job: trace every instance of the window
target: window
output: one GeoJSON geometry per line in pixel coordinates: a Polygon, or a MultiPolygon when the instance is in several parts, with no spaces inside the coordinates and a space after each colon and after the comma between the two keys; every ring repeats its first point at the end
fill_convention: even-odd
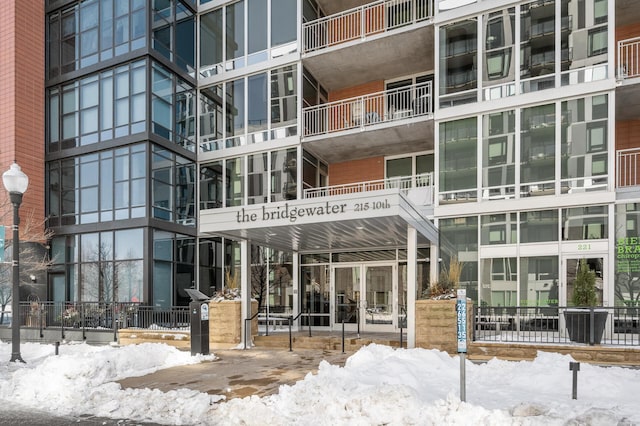
{"type": "Polygon", "coordinates": [[[607,51],[607,27],[602,27],[590,30],[589,29],[588,38],[588,56],[594,56],[606,53],[607,51]]]}
{"type": "Polygon", "coordinates": [[[508,139],[505,135],[504,137],[494,138],[489,140],[489,144],[488,151],[489,160],[488,165],[491,166],[498,165],[506,163],[507,159],[507,143],[508,139]]]}
{"type": "Polygon", "coordinates": [[[607,0],[594,0],[594,20],[595,24],[607,23],[608,10],[607,9],[608,7],[607,0]]]}
{"type": "Polygon", "coordinates": [[[606,140],[607,126],[606,122],[587,123],[587,142],[588,152],[593,152],[602,151],[606,149],[606,140]]]}

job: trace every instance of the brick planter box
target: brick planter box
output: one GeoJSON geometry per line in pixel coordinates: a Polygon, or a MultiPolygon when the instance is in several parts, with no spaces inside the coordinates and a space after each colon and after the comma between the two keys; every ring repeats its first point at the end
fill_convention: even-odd
{"type": "MultiPolygon", "coordinates": [[[[229,300],[211,301],[209,304],[209,345],[211,349],[222,349],[236,347],[243,341],[242,330],[242,325],[244,320],[241,316],[241,301],[229,300]]],[[[256,316],[251,322],[251,338],[258,334],[258,321],[256,316]]],[[[256,313],[258,308],[257,301],[252,301],[252,315],[256,313]]]]}
{"type": "MultiPolygon", "coordinates": [[[[457,324],[456,299],[440,300],[426,300],[416,300],[416,347],[428,349],[436,349],[448,352],[450,354],[457,354],[457,324]]],[[[473,310],[473,304],[469,299],[467,302],[467,345],[471,342],[473,310]]]]}

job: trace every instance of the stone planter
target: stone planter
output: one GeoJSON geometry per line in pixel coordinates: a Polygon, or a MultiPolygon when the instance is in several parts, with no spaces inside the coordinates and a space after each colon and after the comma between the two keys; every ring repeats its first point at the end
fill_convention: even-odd
{"type": "MultiPolygon", "coordinates": [[[[209,343],[210,349],[223,349],[236,347],[243,342],[242,327],[244,320],[241,315],[241,301],[237,300],[224,300],[222,301],[213,301],[209,302],[209,343]]],[[[251,322],[251,338],[258,334],[258,321],[256,316],[251,322]]],[[[257,301],[252,301],[251,306],[252,315],[256,313],[258,309],[257,301]]]]}
{"type": "MultiPolygon", "coordinates": [[[[457,339],[457,324],[456,299],[436,300],[425,299],[416,301],[416,347],[428,349],[436,349],[445,351],[452,355],[457,353],[458,344],[457,339]]],[[[468,299],[467,304],[467,343],[471,342],[473,327],[473,302],[468,299]]]]}

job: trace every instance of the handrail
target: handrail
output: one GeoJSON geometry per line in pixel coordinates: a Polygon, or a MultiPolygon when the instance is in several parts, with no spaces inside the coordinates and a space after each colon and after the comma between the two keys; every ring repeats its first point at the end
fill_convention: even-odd
{"type": "MultiPolygon", "coordinates": [[[[292,327],[293,321],[297,320],[305,311],[303,310],[298,313],[294,318],[293,315],[289,316],[289,350],[291,353],[292,349],[292,327]]],[[[311,337],[311,327],[310,314],[311,316],[310,310],[307,310],[308,320],[309,333],[309,337],[311,337]]]]}
{"type": "Polygon", "coordinates": [[[432,117],[433,111],[432,105],[433,93],[432,81],[427,81],[421,83],[377,92],[307,107],[302,112],[304,132],[303,137],[309,137],[329,134],[335,132],[368,127],[384,123],[424,116],[428,118],[432,117]]]}
{"type": "Polygon", "coordinates": [[[245,321],[245,330],[243,350],[246,350],[248,345],[247,346],[248,338],[247,334],[250,327],[250,321],[251,321],[257,317],[259,313],[259,309],[258,309],[255,314],[253,314],[250,318],[246,318],[245,321]],[[249,322],[249,326],[247,326],[248,321],[249,322]]]}
{"type": "Polygon", "coordinates": [[[640,76],[640,36],[632,38],[618,41],[618,53],[617,57],[618,65],[617,77],[621,80],[640,76]]]}
{"type": "Polygon", "coordinates": [[[640,161],[640,148],[632,148],[628,149],[616,150],[616,170],[617,176],[616,185],[618,188],[625,187],[636,186],[640,183],[640,179],[638,179],[638,173],[640,161]]]}
{"type": "MultiPolygon", "coordinates": [[[[303,197],[304,199],[357,193],[397,188],[404,194],[408,194],[410,189],[433,187],[433,173],[429,172],[412,176],[396,177],[360,182],[313,188],[308,188],[303,191],[303,197]]],[[[433,191],[431,193],[431,200],[427,200],[432,203],[433,191]]]]}
{"type": "Polygon", "coordinates": [[[311,21],[303,24],[303,53],[308,53],[346,42],[359,39],[364,40],[367,36],[383,33],[407,25],[427,20],[433,17],[433,0],[379,0],[311,21]]]}

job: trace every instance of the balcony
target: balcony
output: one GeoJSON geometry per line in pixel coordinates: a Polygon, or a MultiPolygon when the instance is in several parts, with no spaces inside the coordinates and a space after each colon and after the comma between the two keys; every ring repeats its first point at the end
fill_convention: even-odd
{"type": "Polygon", "coordinates": [[[630,149],[618,150],[616,153],[616,169],[617,173],[616,186],[617,189],[624,188],[640,187],[640,177],[638,174],[638,167],[640,164],[640,148],[632,148],[630,149]]]}
{"type": "Polygon", "coordinates": [[[433,15],[433,0],[380,0],[371,3],[336,13],[323,18],[308,22],[303,25],[303,60],[306,68],[330,91],[370,81],[388,79],[399,76],[419,73],[433,69],[433,51],[425,51],[425,46],[433,46],[434,32],[431,22],[433,15]]]}
{"type": "Polygon", "coordinates": [[[312,198],[331,197],[341,195],[383,190],[397,188],[416,206],[424,206],[433,204],[433,187],[434,183],[433,178],[433,173],[424,173],[413,176],[396,177],[378,180],[360,182],[316,188],[308,188],[303,191],[303,198],[307,199],[312,198]]]}
{"type": "Polygon", "coordinates": [[[636,120],[640,118],[640,37],[632,38],[618,41],[617,60],[616,68],[617,72],[618,88],[616,92],[616,120],[636,120]]]}
{"type": "Polygon", "coordinates": [[[618,74],[617,76],[619,80],[622,80],[640,77],[640,37],[637,37],[618,41],[618,74]]]}
{"type": "Polygon", "coordinates": [[[424,82],[419,84],[388,90],[311,107],[303,109],[303,141],[306,146],[329,162],[337,162],[377,155],[390,155],[422,149],[429,149],[433,148],[432,82],[424,82]]]}

